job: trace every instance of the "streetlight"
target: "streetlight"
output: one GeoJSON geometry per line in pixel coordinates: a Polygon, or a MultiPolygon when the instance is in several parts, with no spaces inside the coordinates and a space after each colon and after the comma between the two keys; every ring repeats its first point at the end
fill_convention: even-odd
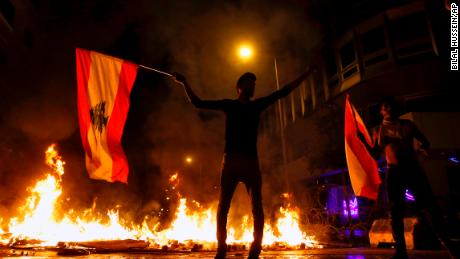
{"type": "Polygon", "coordinates": [[[237,49],[237,54],[239,58],[243,61],[248,61],[253,55],[253,49],[251,45],[246,43],[242,44],[240,44],[237,49]]]}
{"type": "Polygon", "coordinates": [[[190,164],[190,163],[194,162],[193,161],[192,157],[188,156],[185,158],[186,163],[190,164]]]}
{"type": "MultiPolygon", "coordinates": [[[[199,166],[199,181],[200,187],[202,184],[202,167],[203,167],[202,163],[202,159],[199,158],[202,156],[199,156],[197,162],[198,160],[199,166]]],[[[191,166],[191,165],[194,161],[193,157],[191,156],[186,156],[185,159],[185,163],[189,165],[187,166],[191,166]]]]}

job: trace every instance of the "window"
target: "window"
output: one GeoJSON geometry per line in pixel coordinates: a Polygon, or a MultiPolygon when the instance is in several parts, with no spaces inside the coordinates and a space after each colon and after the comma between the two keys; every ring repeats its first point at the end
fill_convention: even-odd
{"type": "Polygon", "coordinates": [[[341,67],[340,74],[340,91],[344,91],[349,88],[357,84],[361,79],[360,68],[358,64],[357,59],[355,44],[353,36],[354,36],[350,31],[348,34],[343,36],[349,39],[345,41],[340,45],[339,51],[340,63],[341,67]]]}
{"type": "Polygon", "coordinates": [[[360,74],[363,78],[368,79],[383,73],[392,68],[394,64],[392,56],[392,49],[390,49],[387,24],[387,18],[386,13],[382,12],[366,20],[355,26],[355,34],[357,41],[357,51],[361,59],[358,67],[360,74]]]}
{"type": "Polygon", "coordinates": [[[333,90],[333,89],[337,88],[339,84],[339,80],[337,74],[338,72],[336,58],[335,54],[332,48],[330,48],[324,51],[324,57],[325,69],[328,81],[329,89],[333,90]]]}
{"type": "Polygon", "coordinates": [[[354,74],[358,72],[357,66],[353,66],[352,68],[348,70],[343,73],[343,79],[347,79],[348,78],[354,74]]]}
{"type": "Polygon", "coordinates": [[[392,21],[391,24],[391,30],[392,38],[397,45],[401,43],[419,39],[424,37],[429,36],[429,32],[426,19],[424,13],[417,13],[411,15],[400,18],[392,21]]]}
{"type": "Polygon", "coordinates": [[[435,55],[433,44],[431,39],[431,35],[426,16],[424,12],[418,12],[405,16],[396,18],[390,21],[390,37],[395,47],[395,54],[399,61],[411,58],[426,57],[435,55]]]}
{"type": "Polygon", "coordinates": [[[315,102],[316,107],[321,106],[325,101],[325,92],[324,85],[322,79],[322,78],[319,73],[313,73],[311,79],[314,90],[315,96],[316,99],[315,102]]]}
{"type": "Polygon", "coordinates": [[[372,29],[372,30],[361,35],[361,43],[363,54],[365,56],[373,53],[385,48],[386,46],[385,39],[385,35],[384,28],[382,27],[377,27],[379,28],[372,29]]]}
{"type": "Polygon", "coordinates": [[[356,58],[355,47],[354,49],[353,41],[350,41],[344,45],[340,50],[341,65],[343,69],[355,62],[356,58]]]}

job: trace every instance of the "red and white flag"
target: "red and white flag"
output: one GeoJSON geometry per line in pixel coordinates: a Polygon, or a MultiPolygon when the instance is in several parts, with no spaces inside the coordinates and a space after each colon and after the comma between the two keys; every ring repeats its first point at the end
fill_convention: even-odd
{"type": "Polygon", "coordinates": [[[352,187],[356,196],[365,197],[371,199],[377,199],[379,188],[381,181],[378,172],[378,166],[376,161],[371,155],[365,145],[358,136],[358,131],[364,136],[367,143],[371,146],[373,146],[373,144],[366,127],[356,110],[349,101],[349,97],[347,94],[345,110],[345,150],[348,170],[351,181],[352,187]]]}
{"type": "Polygon", "coordinates": [[[111,182],[117,181],[127,183],[128,174],[129,170],[127,160],[121,145],[121,139],[130,103],[129,97],[137,74],[138,65],[117,58],[105,55],[92,51],[76,48],[76,58],[78,97],[78,114],[81,137],[86,157],[86,165],[90,178],[104,180],[111,182]]]}

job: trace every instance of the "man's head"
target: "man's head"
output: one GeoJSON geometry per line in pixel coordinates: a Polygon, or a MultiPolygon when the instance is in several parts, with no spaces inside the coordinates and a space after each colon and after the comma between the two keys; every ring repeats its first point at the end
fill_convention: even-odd
{"type": "Polygon", "coordinates": [[[245,72],[238,80],[236,86],[238,96],[244,96],[250,98],[252,98],[254,94],[255,88],[255,84],[256,78],[255,74],[250,72],[245,72]]]}
{"type": "Polygon", "coordinates": [[[384,97],[380,102],[380,115],[384,118],[397,118],[400,110],[399,103],[392,97],[384,97]]]}

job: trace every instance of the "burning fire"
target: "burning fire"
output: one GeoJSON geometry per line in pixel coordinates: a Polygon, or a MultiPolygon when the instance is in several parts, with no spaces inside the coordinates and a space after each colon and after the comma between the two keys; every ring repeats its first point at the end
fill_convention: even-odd
{"type": "MultiPolygon", "coordinates": [[[[54,170],[47,174],[45,178],[37,182],[34,187],[29,189],[30,194],[25,203],[20,209],[23,213],[22,218],[11,218],[9,226],[9,231],[13,236],[12,242],[23,239],[31,239],[43,241],[42,245],[55,245],[60,241],[78,241],[131,238],[135,234],[121,225],[118,212],[114,210],[107,213],[110,220],[109,224],[102,224],[99,220],[91,221],[83,219],[78,216],[74,217],[72,210],[60,220],[56,219],[58,200],[62,192],[61,177],[64,173],[64,167],[65,163],[58,154],[53,144],[46,150],[46,163],[54,170]]],[[[90,215],[90,211],[83,213],[90,215]]]]}
{"type": "MultiPolygon", "coordinates": [[[[46,162],[52,170],[41,179],[32,187],[27,190],[31,193],[24,203],[20,208],[21,215],[11,219],[5,233],[0,227],[0,243],[11,244],[21,240],[33,240],[42,246],[56,246],[58,242],[75,242],[105,240],[121,240],[125,239],[144,240],[148,241],[151,247],[156,247],[169,245],[173,242],[185,243],[190,242],[206,244],[215,244],[216,205],[204,209],[201,204],[196,201],[189,201],[177,192],[179,203],[173,220],[168,228],[160,230],[158,225],[149,228],[146,218],[141,226],[134,226],[126,227],[129,223],[120,218],[117,208],[107,212],[108,222],[93,216],[93,207],[78,215],[72,210],[59,217],[59,199],[62,192],[61,178],[64,173],[64,162],[55,149],[55,145],[51,145],[46,151],[46,162]],[[193,211],[187,204],[193,203],[193,211]]],[[[269,224],[265,224],[264,235],[264,245],[282,244],[291,247],[296,247],[302,244],[308,247],[319,247],[313,236],[307,235],[300,227],[299,223],[300,219],[298,208],[291,205],[291,198],[290,194],[283,194],[287,204],[279,209],[279,217],[273,229],[269,224]]],[[[245,215],[241,226],[242,234],[237,236],[235,228],[228,228],[228,243],[247,244],[252,241],[252,225],[250,217],[245,215]]],[[[173,190],[178,186],[180,178],[178,172],[170,176],[169,180],[173,190]]]]}

